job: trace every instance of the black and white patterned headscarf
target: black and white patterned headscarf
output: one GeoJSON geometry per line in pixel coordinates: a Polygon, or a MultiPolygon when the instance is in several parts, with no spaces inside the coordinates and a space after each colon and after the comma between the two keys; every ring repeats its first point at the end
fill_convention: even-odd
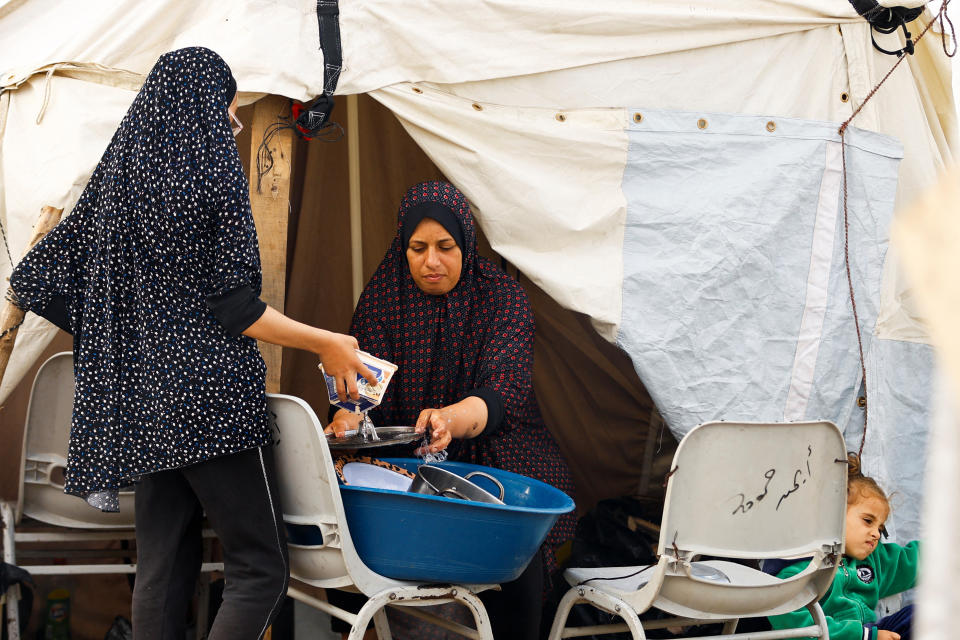
{"type": "Polygon", "coordinates": [[[264,366],[254,339],[230,334],[207,307],[207,298],[232,295],[259,296],[261,281],[259,251],[249,202],[248,187],[226,112],[236,88],[229,66],[215,53],[205,48],[187,48],[164,54],[156,63],[113,137],[73,211],[18,264],[11,278],[14,301],[21,307],[46,316],[74,334],[76,390],[65,490],[107,510],[117,510],[116,491],[145,473],[183,466],[270,442],[264,392],[264,366]]]}

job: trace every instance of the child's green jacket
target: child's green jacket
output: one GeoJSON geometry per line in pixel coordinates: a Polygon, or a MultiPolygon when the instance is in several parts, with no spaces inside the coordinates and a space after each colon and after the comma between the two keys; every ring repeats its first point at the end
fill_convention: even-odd
{"type": "MultiPolygon", "coordinates": [[[[864,624],[876,621],[875,610],[880,599],[913,588],[916,583],[919,560],[919,541],[913,541],[904,546],[891,543],[882,543],[868,557],[861,561],[844,556],[829,590],[819,602],[827,618],[830,640],[877,640],[877,627],[865,628],[864,624]]],[[[813,625],[812,616],[805,608],[790,613],[769,617],[773,629],[797,628],[813,625]]],[[[809,563],[810,559],[803,559],[780,570],[776,575],[781,578],[788,578],[802,571],[809,563]]]]}

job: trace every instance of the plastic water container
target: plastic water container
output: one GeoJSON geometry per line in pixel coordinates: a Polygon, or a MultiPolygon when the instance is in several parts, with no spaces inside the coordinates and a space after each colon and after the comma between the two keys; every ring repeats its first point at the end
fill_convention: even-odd
{"type": "Polygon", "coordinates": [[[336,390],[336,380],[325,372],[322,363],[318,365],[324,377],[330,403],[338,407],[352,411],[365,412],[379,405],[390,381],[397,369],[397,365],[376,357],[364,351],[358,350],[356,352],[362,363],[367,366],[376,377],[377,383],[373,386],[364,378],[358,374],[356,378],[359,398],[355,401],[350,399],[340,400],[336,390]]]}

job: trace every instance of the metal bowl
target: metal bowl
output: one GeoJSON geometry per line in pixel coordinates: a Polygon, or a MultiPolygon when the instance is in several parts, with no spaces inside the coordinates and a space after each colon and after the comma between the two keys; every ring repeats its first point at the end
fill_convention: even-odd
{"type": "Polygon", "coordinates": [[[503,501],[505,490],[503,485],[493,476],[482,471],[473,471],[462,476],[437,466],[421,465],[409,488],[408,492],[457,498],[458,499],[504,505],[503,501]],[[483,477],[492,482],[499,489],[499,497],[495,496],[472,482],[468,479],[475,476],[483,477]]]}

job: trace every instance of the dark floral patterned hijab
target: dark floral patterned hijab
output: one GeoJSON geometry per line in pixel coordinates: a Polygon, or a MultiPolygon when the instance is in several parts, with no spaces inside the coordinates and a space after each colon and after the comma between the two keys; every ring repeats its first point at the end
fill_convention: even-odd
{"type": "Polygon", "coordinates": [[[413,424],[421,408],[443,406],[456,401],[473,386],[473,371],[464,371],[462,350],[469,334],[479,329],[472,321],[478,300],[477,280],[484,271],[476,252],[476,235],[470,207],[462,193],[450,184],[441,182],[427,182],[412,187],[403,199],[398,212],[397,233],[380,265],[361,296],[351,330],[352,334],[372,322],[379,328],[375,336],[364,336],[360,346],[388,354],[401,367],[391,386],[398,393],[404,408],[393,418],[397,424],[413,424]],[[403,241],[406,215],[413,209],[422,209],[425,204],[441,205],[455,216],[462,229],[463,244],[461,248],[463,262],[460,280],[449,293],[439,296],[423,293],[411,277],[403,241]]]}
{"type": "MultiPolygon", "coordinates": [[[[425,182],[409,189],[399,208],[397,234],[358,302],[351,328],[362,349],[399,365],[381,406],[369,413],[377,426],[414,424],[422,409],[447,406],[469,395],[494,396],[503,404],[501,424],[470,440],[454,440],[447,450],[452,460],[490,466],[537,478],[573,495],[572,477],[558,447],[542,420],[533,389],[534,318],[523,288],[493,263],[477,254],[475,223],[464,194],[446,182],[425,182]],[[419,290],[410,273],[403,241],[406,217],[436,206],[444,208],[459,221],[463,236],[461,280],[445,295],[431,295],[419,290]]],[[[552,546],[572,537],[574,518],[571,513],[561,518],[547,540],[552,546]]]]}

